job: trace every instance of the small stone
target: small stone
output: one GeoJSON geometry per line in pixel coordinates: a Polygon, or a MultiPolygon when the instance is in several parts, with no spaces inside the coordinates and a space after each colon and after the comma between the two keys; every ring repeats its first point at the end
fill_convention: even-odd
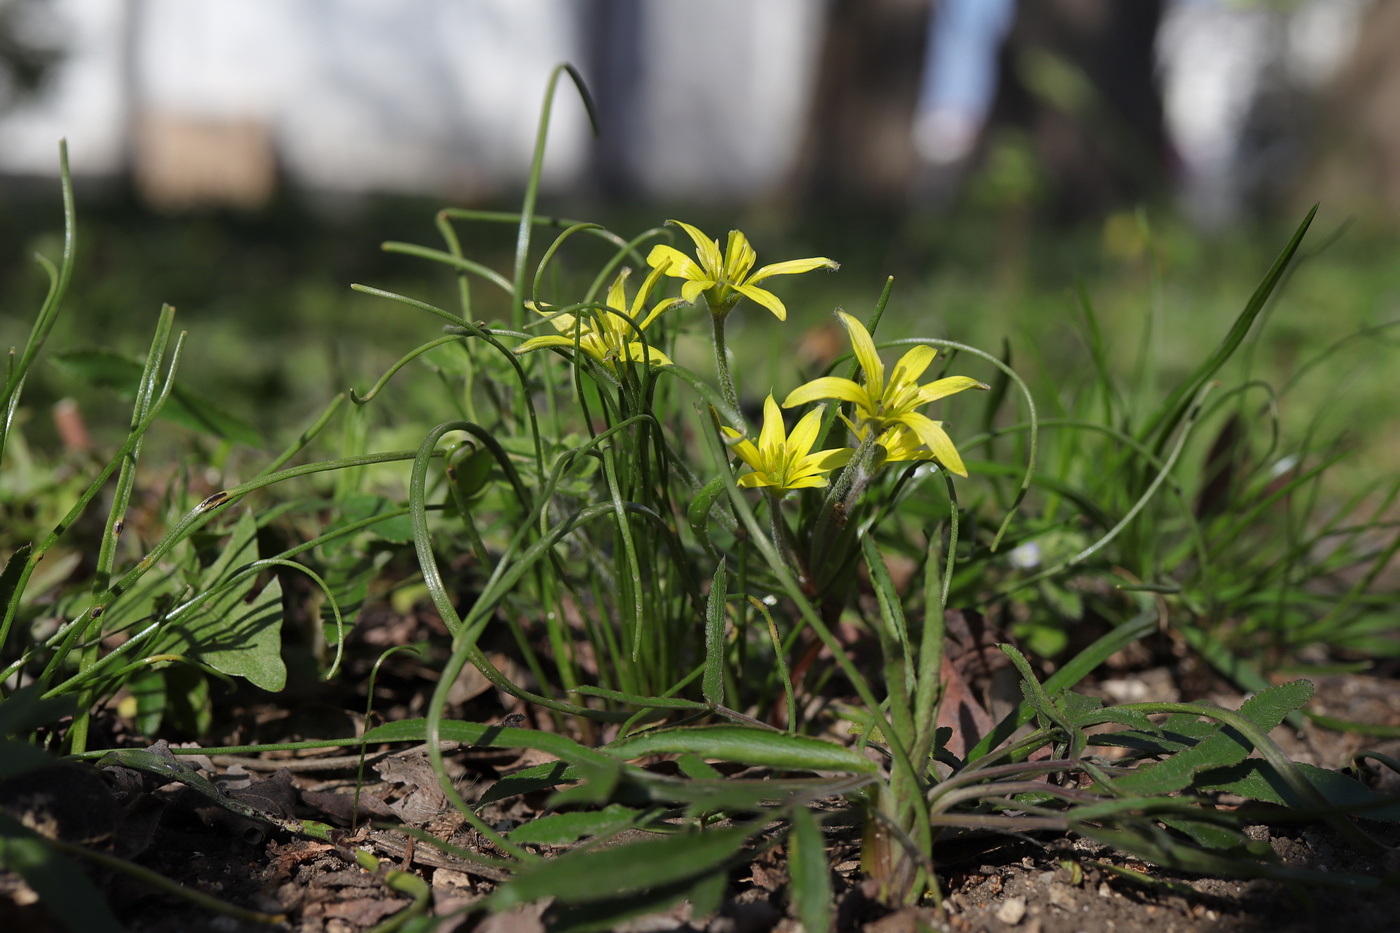
{"type": "Polygon", "coordinates": [[[1013,897],[1005,900],[995,915],[998,920],[1009,925],[1018,925],[1024,917],[1027,909],[1026,900],[1021,897],[1013,897]]]}
{"type": "Polygon", "coordinates": [[[1098,893],[1102,898],[1111,898],[1112,890],[1106,882],[1101,882],[1098,888],[1098,893]]]}

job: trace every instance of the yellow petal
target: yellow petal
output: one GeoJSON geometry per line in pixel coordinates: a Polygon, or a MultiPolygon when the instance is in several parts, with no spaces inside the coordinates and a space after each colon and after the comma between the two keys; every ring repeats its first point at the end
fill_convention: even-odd
{"type": "Polygon", "coordinates": [[[772,486],[776,485],[766,473],[754,472],[750,472],[739,477],[736,484],[741,488],[754,488],[772,486]]]}
{"type": "Polygon", "coordinates": [[[729,232],[723,267],[724,278],[731,284],[736,286],[744,282],[756,259],[756,252],[741,231],[733,230],[729,232]]]}
{"type": "Polygon", "coordinates": [[[702,232],[695,227],[680,221],[668,220],[667,222],[681,227],[695,243],[697,250],[697,257],[711,279],[716,280],[720,277],[723,268],[722,260],[717,241],[711,240],[702,232]]]}
{"type": "Polygon", "coordinates": [[[839,377],[828,376],[818,378],[796,388],[787,397],[783,403],[783,408],[792,408],[815,400],[832,399],[854,402],[869,408],[869,399],[867,391],[852,380],[839,377]]]}
{"type": "Polygon", "coordinates": [[[942,378],[920,388],[919,393],[919,405],[974,388],[988,390],[989,386],[969,377],[961,376],[942,378]]]}
{"type": "Polygon", "coordinates": [[[854,450],[848,447],[842,447],[820,451],[810,455],[808,459],[814,462],[815,467],[824,471],[830,471],[847,465],[855,454],[854,450]]]}
{"type": "Polygon", "coordinates": [[[698,281],[686,281],[682,286],[682,297],[685,302],[692,303],[704,292],[715,284],[712,280],[698,281]]]}
{"type": "Polygon", "coordinates": [[[871,336],[864,326],[851,315],[838,311],[837,315],[847,330],[857,359],[865,375],[865,384],[870,398],[877,398],[882,394],[885,385],[883,365],[871,336]]]}
{"type": "Polygon", "coordinates": [[[824,406],[819,406],[802,417],[788,437],[787,448],[789,452],[798,457],[806,457],[817,439],[821,424],[824,406]]]}
{"type": "Polygon", "coordinates": [[[824,257],[785,261],[767,265],[762,267],[746,280],[750,285],[773,275],[800,274],[820,268],[826,268],[834,270],[839,268],[839,263],[824,257]]]}
{"type": "Polygon", "coordinates": [[[685,302],[683,298],[671,298],[657,303],[640,322],[639,326],[644,330],[658,317],[667,310],[685,302]]]}
{"type": "Polygon", "coordinates": [[[758,441],[758,446],[765,455],[769,455],[781,445],[785,443],[787,438],[786,431],[781,411],[770,392],[765,402],[763,423],[758,441]]]}
{"type": "Polygon", "coordinates": [[[734,290],[758,304],[762,305],[775,315],[781,322],[786,320],[786,308],[782,301],[774,294],[764,289],[758,288],[748,284],[732,285],[734,290]]]}
{"type": "Polygon", "coordinates": [[[965,466],[952,441],[939,423],[920,414],[911,412],[901,417],[901,422],[909,427],[930,450],[941,464],[951,472],[964,477],[968,475],[965,466]]]}
{"type": "Polygon", "coordinates": [[[816,488],[826,487],[829,484],[827,478],[823,475],[815,475],[808,477],[804,477],[789,481],[783,488],[787,489],[816,488]]]}
{"type": "Polygon", "coordinates": [[[610,288],[606,301],[608,306],[618,311],[626,313],[627,309],[625,286],[626,281],[630,273],[630,269],[624,268],[618,275],[610,288]]]}
{"type": "Polygon", "coordinates": [[[547,347],[560,346],[572,349],[574,345],[573,340],[558,335],[549,335],[532,338],[515,347],[513,352],[518,355],[547,347]]]}
{"type": "Polygon", "coordinates": [[[706,283],[704,288],[714,284],[715,279],[692,258],[667,245],[655,245],[648,255],[647,263],[654,268],[665,268],[665,275],[706,283]]]}
{"type": "Polygon", "coordinates": [[[923,345],[919,345],[912,348],[902,356],[895,366],[890,377],[892,385],[910,384],[915,383],[933,361],[937,352],[934,348],[923,345]]]}
{"type": "Polygon", "coordinates": [[[632,342],[625,345],[625,352],[628,359],[636,362],[640,362],[650,365],[672,365],[672,361],[657,348],[640,342],[632,342]]]}
{"type": "MultiPolygon", "coordinates": [[[[630,308],[631,316],[636,318],[648,299],[662,275],[667,273],[671,265],[670,260],[663,255],[645,278],[630,308]]],[[[653,308],[652,314],[647,316],[647,321],[661,312],[653,308]]],[[[641,326],[646,327],[645,321],[641,326]]]]}
{"type": "Polygon", "coordinates": [[[753,443],[732,428],[726,426],[721,428],[727,439],[727,443],[742,462],[754,469],[762,469],[762,459],[758,450],[753,443]]]}

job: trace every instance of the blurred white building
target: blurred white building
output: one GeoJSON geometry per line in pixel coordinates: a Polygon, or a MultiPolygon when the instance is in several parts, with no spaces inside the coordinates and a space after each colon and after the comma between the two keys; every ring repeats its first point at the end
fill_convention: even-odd
{"type": "MultiPolygon", "coordinates": [[[[93,176],[132,172],[144,194],[158,206],[216,203],[252,206],[267,199],[279,177],[311,188],[472,196],[521,181],[529,168],[542,97],[551,70],[562,61],[574,62],[590,83],[599,56],[630,56],[640,83],[628,94],[626,156],[639,189],[693,195],[716,190],[740,196],[765,187],[788,169],[809,104],[806,95],[818,45],[822,4],[805,0],[717,0],[670,4],[621,1],[635,21],[620,31],[618,16],[598,17],[606,0],[51,0],[45,32],[67,52],[36,97],[0,116],[0,174],[54,175],[57,140],[67,137],[74,172],[93,176]]],[[[546,182],[567,184],[586,168],[590,145],[584,109],[566,78],[557,97],[546,164],[546,182]]]]}

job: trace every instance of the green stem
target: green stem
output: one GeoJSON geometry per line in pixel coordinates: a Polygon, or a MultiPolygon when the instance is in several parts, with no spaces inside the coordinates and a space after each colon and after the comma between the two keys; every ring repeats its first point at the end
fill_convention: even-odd
{"type": "MultiPolygon", "coordinates": [[[[729,367],[725,342],[724,325],[728,310],[712,310],[711,317],[716,370],[721,392],[725,401],[742,420],[742,415],[736,390],[729,367]]],[[[747,424],[741,423],[733,426],[747,434],[747,424]]]]}

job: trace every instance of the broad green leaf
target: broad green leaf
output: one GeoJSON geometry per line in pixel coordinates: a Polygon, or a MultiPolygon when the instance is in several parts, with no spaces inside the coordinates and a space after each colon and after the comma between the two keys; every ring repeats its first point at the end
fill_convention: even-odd
{"type": "MultiPolygon", "coordinates": [[[[1248,836],[1236,829],[1213,822],[1175,817],[1161,817],[1163,823],[1189,837],[1196,843],[1206,848],[1221,850],[1248,850],[1253,842],[1248,836]]],[[[1263,843],[1264,849],[1268,848],[1267,843],[1263,843]]],[[[1262,850],[1254,854],[1263,854],[1262,850]]]]}
{"type": "Polygon", "coordinates": [[[681,772],[687,777],[696,780],[723,780],[723,776],[719,771],[699,757],[693,754],[688,753],[678,756],[676,763],[681,772]]]}
{"type": "Polygon", "coordinates": [[[500,910],[550,896],[567,903],[592,902],[662,887],[705,874],[735,857],[758,829],[744,826],[689,832],[597,850],[574,850],[555,859],[526,868],[487,899],[491,909],[500,910]]]}
{"type": "MultiPolygon", "coordinates": [[[[1192,747],[1178,752],[1165,760],[1138,768],[1134,773],[1116,780],[1113,785],[1121,792],[1146,795],[1167,794],[1189,786],[1198,772],[1210,768],[1226,767],[1241,761],[1253,750],[1253,745],[1234,729],[1221,728],[1192,747]]],[[[1270,688],[1246,700],[1238,712],[1265,733],[1279,725],[1288,714],[1303,704],[1312,695],[1312,685],[1304,680],[1270,688]]]]}
{"type": "Polygon", "coordinates": [[[553,814],[536,819],[522,825],[509,833],[509,838],[512,842],[557,845],[571,844],[582,838],[609,834],[633,824],[641,816],[635,809],[614,804],[599,811],[578,811],[553,814]]]}
{"type": "Polygon", "coordinates": [[[853,750],[820,739],[737,725],[720,725],[659,729],[627,737],[604,747],[607,754],[623,759],[631,759],[654,754],[692,753],[706,757],[786,770],[808,770],[866,774],[877,771],[876,764],[853,750]]]}
{"type": "Polygon", "coordinates": [[[624,927],[627,921],[656,915],[685,900],[691,901],[694,919],[703,918],[715,913],[720,907],[727,884],[726,871],[715,870],[696,878],[688,878],[677,883],[623,896],[594,902],[570,905],[553,905],[543,916],[549,933],[607,933],[624,927]]]}
{"type": "MultiPolygon", "coordinates": [[[[1249,759],[1227,768],[1214,769],[1200,773],[1195,783],[1198,790],[1233,793],[1252,800],[1297,808],[1309,808],[1308,803],[1300,800],[1269,762],[1258,759],[1249,759]]],[[[1389,822],[1400,822],[1400,799],[1378,793],[1347,775],[1296,761],[1295,765],[1328,803],[1366,819],[1389,822]]]]}
{"type": "Polygon", "coordinates": [[[578,768],[563,761],[555,761],[531,767],[503,777],[488,789],[479,800],[479,804],[483,805],[510,797],[552,788],[560,784],[579,780],[581,776],[578,768]]]}
{"type": "Polygon", "coordinates": [[[39,896],[41,905],[70,930],[76,933],[122,933],[122,928],[89,878],[68,859],[56,852],[34,833],[7,814],[0,812],[0,868],[19,874],[39,896]]]}
{"type": "Polygon", "coordinates": [[[1280,725],[1289,714],[1302,708],[1313,697],[1314,687],[1309,680],[1296,680],[1262,690],[1244,703],[1238,711],[1266,733],[1280,725]]]}
{"type": "Polygon", "coordinates": [[[280,583],[274,579],[250,599],[256,583],[256,574],[240,572],[258,559],[257,528],[251,512],[245,510],[233,528],[228,543],[214,564],[200,575],[199,588],[213,596],[193,604],[188,611],[172,614],[157,642],[157,652],[195,656],[220,672],[243,677],[263,689],[279,692],[286,684],[286,669],[281,657],[282,605],[280,583]]]}
{"type": "MultiPolygon", "coordinates": [[[[225,410],[218,402],[188,387],[176,384],[160,415],[185,427],[204,432],[245,445],[258,446],[263,442],[255,427],[245,420],[225,410]]],[[[123,397],[134,398],[142,375],[143,363],[109,349],[98,348],[60,351],[50,358],[62,368],[96,386],[111,388],[123,397]]]]}
{"type": "Polygon", "coordinates": [[[796,914],[806,933],[826,933],[831,927],[831,912],[832,890],[829,866],[823,834],[813,814],[805,807],[794,807],[789,843],[789,868],[791,880],[791,900],[796,914]]]}

